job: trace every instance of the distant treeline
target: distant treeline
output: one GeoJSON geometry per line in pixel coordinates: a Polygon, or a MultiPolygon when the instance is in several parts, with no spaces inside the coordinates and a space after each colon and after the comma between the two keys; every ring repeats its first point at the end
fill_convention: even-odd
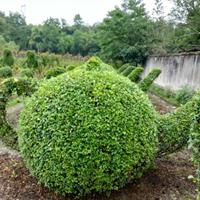
{"type": "Polygon", "coordinates": [[[24,16],[19,13],[11,13],[7,15],[0,11],[0,50],[8,48],[14,51],[23,50],[34,50],[37,52],[47,52],[61,54],[68,54],[85,56],[92,55],[98,55],[109,62],[120,63],[143,63],[148,55],[155,54],[161,54],[193,51],[200,50],[200,4],[199,0],[174,0],[174,7],[170,16],[164,16],[164,6],[162,0],[156,0],[153,15],[150,16],[145,9],[144,5],[141,0],[124,0],[122,6],[110,11],[102,23],[96,24],[92,26],[86,25],[79,14],[75,15],[73,25],[68,25],[65,19],[49,18],[40,25],[35,25],[27,24],[24,16]]]}

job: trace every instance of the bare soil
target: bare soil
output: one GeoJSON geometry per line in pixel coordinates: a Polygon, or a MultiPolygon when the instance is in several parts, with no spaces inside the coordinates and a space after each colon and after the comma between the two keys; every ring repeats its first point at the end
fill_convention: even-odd
{"type": "MultiPolygon", "coordinates": [[[[157,159],[155,163],[156,168],[153,169],[147,173],[140,179],[129,184],[124,188],[118,191],[113,191],[110,195],[102,194],[95,194],[80,199],[83,200],[194,200],[196,195],[195,189],[196,187],[192,180],[187,179],[189,175],[195,175],[195,169],[190,160],[191,154],[188,150],[184,150],[161,159],[157,159]]],[[[0,153],[0,200],[74,200],[75,198],[68,196],[63,197],[38,184],[36,179],[32,177],[26,168],[19,154],[9,149],[5,150],[6,147],[4,145],[4,151],[0,153]]],[[[155,96],[150,96],[150,97],[157,110],[158,110],[162,113],[168,112],[174,109],[174,107],[155,96]]],[[[17,124],[18,117],[19,107],[15,109],[7,115],[12,119],[14,119],[14,123],[17,124]]]]}

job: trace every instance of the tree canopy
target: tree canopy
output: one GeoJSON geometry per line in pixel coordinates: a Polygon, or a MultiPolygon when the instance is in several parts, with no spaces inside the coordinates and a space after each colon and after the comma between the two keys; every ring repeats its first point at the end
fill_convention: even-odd
{"type": "Polygon", "coordinates": [[[80,14],[75,15],[73,24],[69,25],[65,19],[49,18],[40,25],[35,25],[27,24],[25,17],[19,13],[11,13],[8,15],[0,11],[0,36],[1,52],[6,48],[13,50],[34,50],[37,52],[46,52],[62,54],[82,55],[83,56],[99,54],[97,55],[108,61],[137,64],[142,64],[149,54],[161,54],[194,51],[200,50],[200,4],[199,0],[173,0],[174,4],[171,16],[166,16],[164,12],[164,0],[156,0],[152,16],[147,12],[142,0],[123,0],[121,7],[116,7],[108,13],[105,19],[101,23],[95,24],[93,26],[85,24],[80,14]]]}

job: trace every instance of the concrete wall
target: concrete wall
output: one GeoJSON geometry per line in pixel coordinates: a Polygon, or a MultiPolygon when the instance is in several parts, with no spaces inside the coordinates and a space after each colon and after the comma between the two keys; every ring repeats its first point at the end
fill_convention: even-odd
{"type": "Polygon", "coordinates": [[[200,89],[200,53],[195,53],[197,54],[181,54],[165,56],[152,56],[148,58],[143,76],[144,77],[154,68],[160,68],[162,71],[161,75],[159,76],[155,82],[157,84],[163,87],[169,88],[173,90],[177,90],[181,88],[182,86],[187,85],[195,89],[200,89]]]}

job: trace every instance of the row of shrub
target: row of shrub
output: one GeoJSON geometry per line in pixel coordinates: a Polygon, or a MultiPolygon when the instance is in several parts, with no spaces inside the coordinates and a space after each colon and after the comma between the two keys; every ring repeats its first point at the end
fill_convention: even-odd
{"type": "Polygon", "coordinates": [[[141,90],[145,92],[147,92],[150,88],[153,83],[156,79],[161,73],[161,70],[159,69],[153,69],[142,81],[141,78],[141,74],[142,74],[144,70],[141,66],[135,67],[132,66],[128,64],[125,64],[118,69],[118,73],[122,74],[124,76],[128,77],[131,81],[136,83],[139,82],[138,84],[141,90]]]}

